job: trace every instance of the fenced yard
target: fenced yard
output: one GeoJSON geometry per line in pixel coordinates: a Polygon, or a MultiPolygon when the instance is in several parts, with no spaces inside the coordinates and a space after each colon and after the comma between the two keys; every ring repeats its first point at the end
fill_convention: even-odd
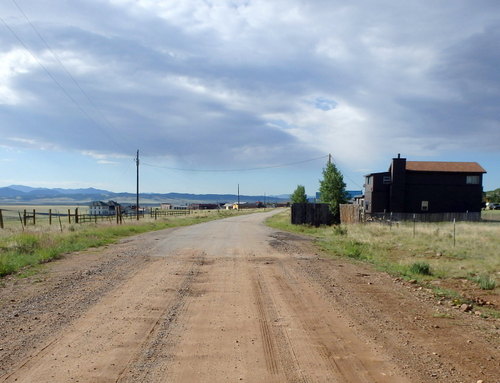
{"type": "MultiPolygon", "coordinates": [[[[154,208],[139,211],[139,218],[135,211],[126,210],[122,212],[119,208],[115,214],[103,215],[89,215],[87,207],[73,206],[0,206],[0,229],[23,230],[30,227],[38,227],[51,226],[58,227],[62,231],[64,226],[75,224],[96,223],[122,224],[126,221],[149,218],[155,220],[162,217],[177,216],[183,216],[200,213],[193,210],[165,210],[154,208]]],[[[210,213],[210,210],[204,210],[205,213],[210,213]]]]}

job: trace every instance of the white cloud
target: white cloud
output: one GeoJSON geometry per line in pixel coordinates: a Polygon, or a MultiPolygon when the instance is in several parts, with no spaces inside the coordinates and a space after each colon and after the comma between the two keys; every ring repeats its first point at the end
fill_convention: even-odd
{"type": "Polygon", "coordinates": [[[0,104],[5,104],[12,105],[19,104],[25,97],[29,97],[27,92],[24,91],[15,87],[14,81],[17,77],[27,73],[35,66],[37,65],[35,60],[25,49],[16,48],[0,54],[0,104]]]}

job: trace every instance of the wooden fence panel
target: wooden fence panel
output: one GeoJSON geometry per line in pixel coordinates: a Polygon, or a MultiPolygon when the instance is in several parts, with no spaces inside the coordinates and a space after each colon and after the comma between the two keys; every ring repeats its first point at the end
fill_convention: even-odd
{"type": "Polygon", "coordinates": [[[340,204],[340,220],[342,224],[351,224],[358,223],[362,222],[362,210],[360,205],[352,204],[340,204]]]}
{"type": "Polygon", "coordinates": [[[321,225],[330,225],[334,223],[334,218],[329,209],[328,204],[300,203],[292,204],[291,213],[291,220],[292,224],[307,224],[312,225],[317,227],[321,225]]]}

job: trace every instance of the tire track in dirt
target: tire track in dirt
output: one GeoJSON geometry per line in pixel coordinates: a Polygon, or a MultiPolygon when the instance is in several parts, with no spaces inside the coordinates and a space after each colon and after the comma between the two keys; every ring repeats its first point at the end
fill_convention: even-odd
{"type": "MultiPolygon", "coordinates": [[[[302,383],[307,383],[308,379],[304,376],[295,351],[288,334],[285,328],[276,324],[276,319],[278,316],[273,298],[263,276],[258,267],[254,267],[252,271],[252,279],[253,289],[258,311],[258,316],[263,342],[266,365],[270,373],[274,375],[284,375],[287,382],[302,383]]],[[[268,264],[272,262],[268,261],[264,262],[268,264]]]]}
{"type": "Polygon", "coordinates": [[[315,291],[311,290],[307,282],[294,273],[289,266],[293,260],[277,257],[273,263],[261,265],[262,277],[269,281],[269,288],[279,300],[277,305],[278,315],[285,320],[285,332],[290,334],[290,349],[298,348],[302,350],[299,361],[303,366],[316,366],[317,372],[316,377],[307,376],[314,381],[368,383],[379,382],[402,382],[407,381],[400,376],[396,377],[392,367],[387,365],[385,358],[377,354],[365,343],[360,340],[356,334],[329,303],[320,299],[315,291]],[[305,342],[306,348],[299,345],[305,342]],[[291,329],[287,332],[286,327],[291,329]]]}
{"type": "Polygon", "coordinates": [[[187,308],[187,299],[192,293],[191,287],[199,275],[200,269],[206,263],[206,255],[203,253],[199,255],[193,255],[190,269],[187,271],[184,279],[177,290],[176,295],[155,323],[146,337],[141,347],[140,352],[136,354],[134,358],[128,362],[117,378],[115,383],[136,382],[157,382],[156,377],[161,369],[161,375],[166,375],[166,370],[164,360],[171,358],[168,351],[174,348],[176,343],[172,336],[171,336],[178,324],[187,308]]]}
{"type": "Polygon", "coordinates": [[[270,323],[269,319],[266,314],[262,300],[262,294],[263,294],[261,282],[257,279],[254,279],[254,295],[256,300],[258,313],[258,318],[264,349],[264,354],[266,362],[266,366],[269,372],[275,375],[279,373],[277,356],[276,355],[274,343],[269,324],[270,323]]]}
{"type": "Polygon", "coordinates": [[[350,353],[343,344],[338,334],[328,334],[331,336],[323,337],[318,331],[325,323],[321,323],[318,316],[314,316],[308,317],[306,321],[300,314],[313,310],[310,306],[306,304],[302,298],[293,291],[291,285],[280,275],[275,275],[274,277],[284,296],[288,304],[293,310],[301,321],[304,329],[315,343],[318,353],[323,360],[330,371],[335,375],[339,376],[341,382],[346,382],[369,383],[377,381],[371,377],[362,362],[358,359],[349,360],[348,363],[342,363],[342,355],[349,355],[350,353]],[[329,342],[328,347],[325,343],[326,340],[336,338],[338,342],[329,342]]]}

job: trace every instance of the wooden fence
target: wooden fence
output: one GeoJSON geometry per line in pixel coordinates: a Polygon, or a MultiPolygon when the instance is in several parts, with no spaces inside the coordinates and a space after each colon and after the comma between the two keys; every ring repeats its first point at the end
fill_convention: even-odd
{"type": "Polygon", "coordinates": [[[177,216],[190,215],[192,211],[188,209],[179,210],[175,210],[155,209],[151,209],[150,213],[150,217],[153,218],[157,219],[158,217],[165,216],[177,216]]]}
{"type": "Polygon", "coordinates": [[[330,225],[334,223],[334,217],[330,211],[328,204],[312,203],[293,203],[291,209],[291,220],[292,224],[307,224],[312,225],[317,227],[321,225],[330,225]]]}
{"type": "MultiPolygon", "coordinates": [[[[50,208],[48,212],[38,212],[34,209],[30,210],[17,211],[17,214],[11,210],[8,216],[4,215],[5,210],[0,209],[0,229],[4,229],[7,221],[13,222],[18,220],[23,229],[28,226],[32,226],[39,225],[43,223],[51,225],[55,223],[62,227],[62,221],[66,222],[70,224],[92,223],[105,222],[121,224],[125,219],[134,220],[138,219],[136,211],[122,211],[118,208],[115,214],[107,215],[100,215],[80,214],[79,210],[77,207],[73,212],[69,208],[66,213],[54,212],[50,208]]],[[[147,215],[156,220],[160,217],[189,215],[193,212],[190,210],[171,210],[151,209],[147,211],[139,211],[139,218],[143,218],[147,215]]]]}
{"type": "Polygon", "coordinates": [[[404,221],[427,222],[438,222],[481,221],[481,212],[459,212],[437,213],[395,213],[389,212],[387,213],[376,213],[366,217],[366,221],[404,221]]]}
{"type": "Polygon", "coordinates": [[[364,219],[363,212],[360,205],[350,204],[340,204],[340,220],[342,224],[350,224],[363,222],[364,219]]]}

